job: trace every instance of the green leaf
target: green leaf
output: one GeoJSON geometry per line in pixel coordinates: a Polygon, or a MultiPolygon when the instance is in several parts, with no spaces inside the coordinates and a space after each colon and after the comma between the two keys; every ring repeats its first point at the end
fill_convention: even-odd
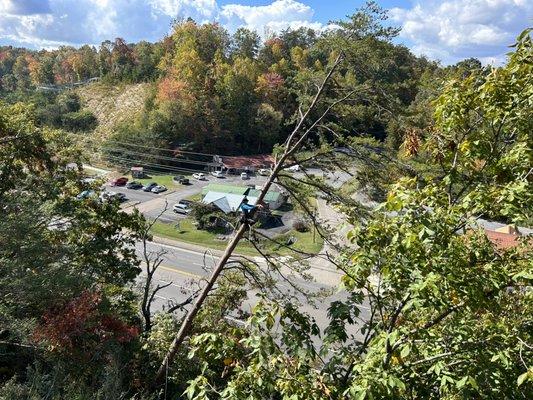
{"type": "Polygon", "coordinates": [[[477,390],[479,390],[479,389],[478,385],[476,381],[473,377],[469,376],[468,377],[468,382],[471,387],[477,390]]]}
{"type": "Polygon", "coordinates": [[[456,382],[456,387],[459,389],[465,386],[466,383],[468,379],[468,376],[463,377],[461,380],[460,380],[456,382]]]}
{"type": "Polygon", "coordinates": [[[517,385],[520,386],[526,381],[526,378],[529,381],[533,380],[533,370],[531,367],[529,370],[522,374],[517,378],[517,385]]]}
{"type": "Polygon", "coordinates": [[[410,349],[410,345],[407,345],[403,347],[400,353],[400,355],[402,358],[406,358],[410,353],[411,347],[410,349]]]}

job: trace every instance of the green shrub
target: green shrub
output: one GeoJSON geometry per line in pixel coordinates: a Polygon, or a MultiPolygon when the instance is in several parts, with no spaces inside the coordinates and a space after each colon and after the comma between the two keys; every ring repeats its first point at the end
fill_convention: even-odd
{"type": "Polygon", "coordinates": [[[97,126],[98,122],[95,116],[92,112],[85,110],[81,111],[75,112],[70,112],[66,114],[62,118],[62,122],[63,128],[71,131],[78,132],[86,132],[94,130],[97,126]]]}

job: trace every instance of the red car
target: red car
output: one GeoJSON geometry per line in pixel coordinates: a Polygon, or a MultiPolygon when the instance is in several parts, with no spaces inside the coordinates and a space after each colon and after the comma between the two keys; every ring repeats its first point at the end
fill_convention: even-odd
{"type": "Polygon", "coordinates": [[[127,184],[128,180],[128,178],[124,177],[119,177],[121,178],[117,178],[111,181],[110,184],[112,186],[124,186],[127,184]]]}

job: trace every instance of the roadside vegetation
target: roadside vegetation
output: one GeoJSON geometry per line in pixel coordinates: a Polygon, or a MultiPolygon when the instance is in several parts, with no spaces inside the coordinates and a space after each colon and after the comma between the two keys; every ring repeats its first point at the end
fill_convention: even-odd
{"type": "MultiPolygon", "coordinates": [[[[193,219],[189,218],[179,219],[174,223],[170,223],[156,222],[152,227],[152,233],[156,236],[172,239],[205,247],[221,251],[227,247],[228,240],[231,236],[223,229],[212,231],[202,230],[198,229],[193,219]]],[[[284,234],[276,236],[274,240],[280,244],[265,239],[257,241],[256,244],[261,251],[273,256],[282,256],[291,255],[296,257],[298,256],[293,250],[311,255],[318,254],[323,246],[323,239],[317,234],[311,231],[305,232],[299,232],[294,229],[284,234]]],[[[245,240],[237,246],[236,253],[245,255],[256,256],[261,255],[252,244],[245,240]]]]}

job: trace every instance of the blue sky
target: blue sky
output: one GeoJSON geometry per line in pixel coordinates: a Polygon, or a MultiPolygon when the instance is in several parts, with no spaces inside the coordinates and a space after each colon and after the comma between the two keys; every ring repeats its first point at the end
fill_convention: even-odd
{"type": "MultiPolygon", "coordinates": [[[[86,43],[97,45],[104,40],[122,37],[131,42],[142,40],[156,41],[169,32],[171,21],[177,17],[191,17],[200,22],[217,21],[226,27],[230,32],[242,26],[257,30],[263,37],[282,29],[308,26],[318,30],[326,28],[329,21],[345,18],[363,4],[363,0],[0,0],[0,43],[35,48],[53,48],[63,45],[79,46],[86,43]]],[[[397,41],[406,45],[416,54],[439,60],[444,64],[450,64],[469,57],[478,57],[482,62],[498,64],[503,62],[511,44],[520,31],[533,24],[533,0],[378,0],[379,4],[390,11],[391,22],[403,28],[397,41]]]]}

